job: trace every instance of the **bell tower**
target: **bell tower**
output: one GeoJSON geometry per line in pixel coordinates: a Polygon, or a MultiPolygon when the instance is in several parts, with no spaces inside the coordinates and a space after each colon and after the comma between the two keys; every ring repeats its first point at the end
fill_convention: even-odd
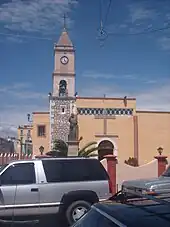
{"type": "MultiPolygon", "coordinates": [[[[64,96],[73,97],[75,93],[75,50],[73,45],[70,39],[67,31],[65,26],[65,22],[64,23],[64,27],[58,42],[54,46],[54,62],[53,83],[53,95],[56,96],[64,96]]],[[[65,17],[64,16],[64,21],[65,21],[65,17]]]]}
{"type": "Polygon", "coordinates": [[[76,100],[75,93],[75,50],[73,45],[69,37],[66,27],[66,18],[64,15],[64,25],[63,30],[58,41],[54,46],[54,69],[52,77],[52,81],[53,85],[52,92],[50,98],[50,125],[51,149],[53,148],[53,144],[54,140],[62,140],[67,143],[68,142],[69,128],[70,128],[69,119],[73,110],[74,105],[76,100]]]}

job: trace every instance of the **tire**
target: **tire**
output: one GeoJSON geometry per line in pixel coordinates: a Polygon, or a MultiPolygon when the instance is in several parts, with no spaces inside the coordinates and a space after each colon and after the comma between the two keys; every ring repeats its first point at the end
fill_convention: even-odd
{"type": "Polygon", "coordinates": [[[89,211],[91,207],[91,204],[88,202],[81,200],[77,201],[76,201],[69,205],[66,211],[66,218],[69,225],[72,225],[86,213],[87,213],[88,209],[89,211]],[[81,212],[77,214],[77,211],[81,212]]]}

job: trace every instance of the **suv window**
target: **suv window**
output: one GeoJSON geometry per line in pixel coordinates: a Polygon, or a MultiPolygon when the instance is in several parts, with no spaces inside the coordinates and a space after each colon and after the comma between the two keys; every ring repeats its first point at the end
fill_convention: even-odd
{"type": "Polygon", "coordinates": [[[47,178],[47,182],[59,182],[61,181],[62,167],[62,163],[58,160],[44,160],[42,161],[46,177],[47,178]]]}
{"type": "Polygon", "coordinates": [[[77,159],[79,160],[73,159],[70,159],[66,160],[44,160],[42,161],[47,179],[48,182],[66,182],[85,181],[108,180],[108,177],[107,173],[102,165],[98,160],[92,159],[77,159]]]}
{"type": "Polygon", "coordinates": [[[98,212],[93,209],[91,209],[83,218],[74,225],[74,227],[118,227],[118,225],[117,225],[113,222],[98,212]]]}
{"type": "Polygon", "coordinates": [[[12,165],[4,171],[4,172],[0,177],[1,185],[6,185],[27,184],[31,184],[36,183],[35,171],[34,167],[34,163],[18,163],[20,164],[16,164],[12,165]]]}

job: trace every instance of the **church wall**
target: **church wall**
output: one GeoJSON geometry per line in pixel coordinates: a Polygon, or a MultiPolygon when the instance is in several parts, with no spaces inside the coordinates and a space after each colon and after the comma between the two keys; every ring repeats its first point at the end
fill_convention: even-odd
{"type": "Polygon", "coordinates": [[[152,160],[154,156],[158,154],[157,149],[158,147],[162,147],[164,149],[163,154],[169,156],[170,156],[170,113],[160,112],[139,111],[137,111],[138,121],[138,137],[139,145],[138,143],[139,149],[139,160],[140,164],[146,163],[152,160]]]}
{"type": "Polygon", "coordinates": [[[50,122],[49,113],[47,112],[36,112],[34,113],[33,114],[33,134],[32,132],[33,149],[34,155],[38,155],[40,154],[39,149],[40,146],[42,146],[44,147],[44,151],[45,153],[49,151],[50,143],[50,122]],[[38,125],[44,125],[45,127],[45,135],[40,137],[38,135],[38,125]]]}
{"type": "MultiPolygon", "coordinates": [[[[103,119],[95,119],[94,115],[79,115],[78,116],[80,136],[84,139],[81,141],[80,146],[81,147],[88,143],[92,141],[99,141],[102,139],[107,138],[111,139],[118,149],[116,154],[123,161],[129,158],[134,156],[134,129],[133,116],[122,116],[124,115],[117,116],[113,119],[107,119],[107,135],[103,135],[104,134],[104,123],[103,119]],[[102,135],[102,137],[98,135],[102,135]]],[[[127,106],[125,107],[123,99],[105,98],[104,100],[101,98],[84,98],[78,97],[76,101],[77,108],[120,108],[124,109],[129,108],[129,109],[133,108],[135,112],[136,103],[136,99],[131,99],[127,100],[127,106]]]]}
{"type": "Polygon", "coordinates": [[[106,98],[98,97],[100,98],[86,97],[78,97],[76,101],[77,108],[78,107],[97,108],[131,108],[136,109],[136,99],[127,99],[127,106],[125,107],[124,101],[123,98],[106,98]]]}
{"type": "Polygon", "coordinates": [[[83,140],[80,143],[80,148],[88,143],[93,141],[97,141],[96,136],[95,138],[95,133],[99,133],[103,132],[103,122],[102,120],[94,119],[94,116],[86,116],[82,115],[81,117],[79,114],[78,118],[79,130],[79,137],[83,136],[83,140]]]}
{"type": "Polygon", "coordinates": [[[118,151],[118,158],[123,162],[129,158],[134,156],[134,132],[133,117],[123,116],[116,116],[116,119],[114,120],[108,120],[108,134],[114,134],[115,136],[116,137],[112,139],[117,143],[118,151]]]}

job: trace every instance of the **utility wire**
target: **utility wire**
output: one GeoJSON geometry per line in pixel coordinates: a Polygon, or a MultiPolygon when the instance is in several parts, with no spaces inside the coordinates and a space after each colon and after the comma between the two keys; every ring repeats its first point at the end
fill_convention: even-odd
{"type": "Polygon", "coordinates": [[[170,25],[160,28],[155,29],[145,30],[140,32],[132,33],[111,33],[113,32],[107,34],[110,36],[112,35],[115,36],[128,36],[143,35],[153,33],[154,33],[170,29],[170,25]]]}
{"type": "Polygon", "coordinates": [[[124,33],[108,32],[107,31],[105,28],[110,11],[112,2],[112,0],[109,0],[108,6],[106,12],[105,18],[103,20],[103,0],[100,0],[100,28],[98,30],[98,38],[101,42],[102,40],[102,46],[103,44],[103,43],[109,36],[134,36],[145,35],[158,32],[164,31],[170,29],[170,25],[165,26],[160,28],[150,29],[146,29],[140,32],[128,33],[124,33]]]}
{"type": "Polygon", "coordinates": [[[109,0],[109,2],[106,13],[105,19],[103,23],[103,27],[104,26],[106,25],[109,14],[111,8],[112,0],[109,0]]]}
{"type": "MultiPolygon", "coordinates": [[[[106,15],[104,22],[103,19],[103,2],[104,1],[100,0],[99,1],[100,10],[99,8],[100,12],[100,26],[98,30],[98,38],[100,41],[101,42],[102,42],[100,45],[102,46],[103,44],[103,41],[106,40],[108,35],[104,28],[104,24],[107,20],[107,16],[106,15]]],[[[105,14],[108,15],[108,14],[109,13],[105,14]]]]}
{"type": "Polygon", "coordinates": [[[50,40],[50,41],[54,39],[50,38],[40,37],[34,36],[20,35],[15,34],[7,33],[0,32],[0,35],[5,36],[11,36],[21,38],[28,38],[33,39],[46,40],[50,40]]]}

